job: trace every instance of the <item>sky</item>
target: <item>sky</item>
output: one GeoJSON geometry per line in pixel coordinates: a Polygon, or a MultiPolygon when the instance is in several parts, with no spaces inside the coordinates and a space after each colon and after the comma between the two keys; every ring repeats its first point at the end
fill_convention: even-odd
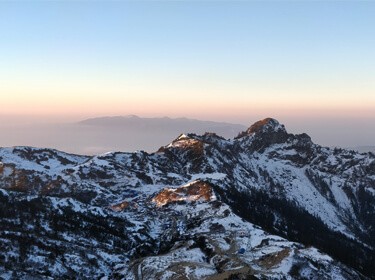
{"type": "Polygon", "coordinates": [[[349,136],[354,139],[340,145],[375,145],[375,125],[375,2],[369,1],[112,1],[0,1],[0,120],[21,120],[25,122],[71,121],[91,117],[135,114],[147,117],[184,117],[249,124],[264,117],[275,117],[295,131],[312,131],[323,144],[331,145],[349,136]],[[357,138],[352,136],[352,132],[357,133],[357,138]]]}

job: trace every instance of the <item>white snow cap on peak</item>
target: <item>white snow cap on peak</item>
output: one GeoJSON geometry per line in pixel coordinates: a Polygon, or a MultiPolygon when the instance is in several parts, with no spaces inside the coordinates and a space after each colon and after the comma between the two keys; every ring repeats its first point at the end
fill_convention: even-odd
{"type": "Polygon", "coordinates": [[[181,133],[179,137],[178,135],[178,138],[175,140],[180,140],[184,139],[189,138],[186,134],[182,133],[182,135],[181,133]]]}

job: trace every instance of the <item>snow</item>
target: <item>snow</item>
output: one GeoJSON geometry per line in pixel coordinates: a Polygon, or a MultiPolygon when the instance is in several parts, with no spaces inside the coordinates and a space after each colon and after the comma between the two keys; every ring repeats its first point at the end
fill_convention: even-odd
{"type": "Polygon", "coordinates": [[[109,254],[103,251],[100,251],[98,252],[101,257],[107,262],[117,263],[121,261],[122,259],[115,255],[111,254],[109,254]]]}
{"type": "Polygon", "coordinates": [[[0,193],[4,196],[9,196],[9,193],[5,190],[0,188],[0,193]]]}
{"type": "Polygon", "coordinates": [[[326,164],[327,162],[328,164],[334,166],[332,165],[337,165],[338,163],[336,156],[335,156],[331,154],[330,154],[326,160],[325,159],[326,164]]]}
{"type": "Polygon", "coordinates": [[[181,134],[180,136],[171,143],[164,147],[167,147],[165,148],[178,147],[185,147],[198,142],[199,141],[190,137],[185,134],[181,134]]]}
{"type": "Polygon", "coordinates": [[[169,172],[167,174],[168,177],[172,177],[180,179],[183,178],[181,175],[175,173],[169,172]]]}
{"type": "Polygon", "coordinates": [[[230,248],[230,244],[227,243],[223,238],[219,237],[214,241],[216,241],[216,245],[222,250],[224,251],[228,251],[230,248]]]}
{"type": "Polygon", "coordinates": [[[13,174],[14,169],[9,167],[4,167],[2,174],[3,177],[7,177],[13,174]]]}
{"type": "Polygon", "coordinates": [[[193,174],[191,180],[195,181],[199,179],[203,180],[206,179],[220,180],[224,179],[227,175],[223,173],[217,172],[213,173],[201,173],[193,174]]]}
{"type": "Polygon", "coordinates": [[[355,216],[354,211],[352,207],[351,202],[342,188],[342,182],[340,181],[332,181],[330,185],[331,187],[330,191],[331,190],[334,196],[335,200],[341,208],[342,209],[346,211],[349,211],[353,217],[355,216]]]}
{"type": "Polygon", "coordinates": [[[173,276],[177,274],[176,273],[171,271],[165,271],[161,277],[161,279],[159,280],[168,280],[173,279],[173,276]]]}
{"type": "Polygon", "coordinates": [[[183,133],[184,134],[182,134],[175,140],[180,140],[188,138],[188,136],[187,135],[183,133]]]}
{"type": "Polygon", "coordinates": [[[27,147],[14,147],[10,148],[0,148],[0,157],[5,158],[7,165],[11,164],[15,166],[16,169],[21,169],[48,174],[50,176],[61,173],[61,171],[74,166],[77,164],[80,164],[87,160],[87,156],[70,155],[63,152],[52,150],[47,150],[35,148],[27,147]],[[29,158],[24,158],[18,155],[19,151],[30,151],[33,155],[35,157],[39,159],[39,163],[33,160],[27,159],[29,158]],[[58,156],[69,161],[73,162],[73,164],[63,164],[59,159],[58,161],[58,156]]]}
{"type": "MultiPolygon", "coordinates": [[[[287,275],[292,267],[294,262],[293,258],[289,255],[289,256],[284,258],[281,262],[282,263],[278,264],[276,269],[274,269],[274,271],[275,273],[287,275]]],[[[293,254],[292,252],[291,254],[293,254]]]]}
{"type": "MultiPolygon", "coordinates": [[[[165,188],[165,185],[157,184],[144,184],[137,188],[135,189],[144,195],[147,196],[151,196],[165,188]]],[[[177,189],[177,186],[176,187],[177,189]]]]}
{"type": "Polygon", "coordinates": [[[375,196],[375,189],[368,187],[364,189],[366,190],[366,191],[370,193],[374,196],[375,196]]]}
{"type": "MultiPolygon", "coordinates": [[[[277,178],[281,181],[282,185],[286,187],[285,194],[289,200],[297,202],[299,205],[310,213],[321,218],[332,230],[343,232],[349,236],[353,236],[349,232],[336,213],[337,209],[324,197],[319,193],[306,176],[305,173],[306,168],[298,168],[290,165],[286,165],[281,162],[268,158],[267,155],[259,155],[259,165],[263,170],[267,170],[272,178],[277,178]],[[292,174],[292,176],[287,174],[292,174]]],[[[348,200],[344,201],[345,197],[341,190],[335,189],[335,193],[340,199],[344,208],[348,200]]]]}
{"type": "Polygon", "coordinates": [[[253,248],[259,246],[261,243],[266,237],[263,231],[258,229],[253,229],[250,231],[250,235],[249,239],[251,248],[253,248]]]}
{"type": "Polygon", "coordinates": [[[319,250],[313,247],[308,247],[310,248],[307,248],[299,251],[303,254],[307,256],[315,261],[319,261],[332,262],[333,260],[330,256],[326,255],[324,255],[318,251],[319,250]]]}
{"type": "Polygon", "coordinates": [[[11,280],[13,278],[12,275],[14,273],[10,272],[4,272],[0,274],[0,277],[5,280],[11,280]]]}
{"type": "Polygon", "coordinates": [[[193,270],[193,275],[199,279],[203,279],[201,278],[203,277],[215,274],[216,272],[216,271],[212,266],[211,268],[207,267],[198,267],[193,270]]]}
{"type": "Polygon", "coordinates": [[[102,167],[110,167],[110,163],[106,159],[102,159],[101,156],[96,156],[94,157],[85,164],[87,165],[91,165],[89,164],[96,165],[102,167]]]}
{"type": "Polygon", "coordinates": [[[54,208],[58,209],[61,214],[62,212],[60,208],[70,207],[73,211],[81,213],[89,212],[92,214],[94,214],[106,217],[107,215],[103,210],[101,207],[92,206],[90,205],[84,204],[74,199],[70,198],[64,198],[48,197],[51,201],[54,208]]]}
{"type": "Polygon", "coordinates": [[[172,250],[170,254],[160,256],[150,257],[146,259],[143,263],[143,266],[146,267],[150,265],[152,266],[157,264],[160,268],[167,269],[171,264],[172,263],[177,261],[180,262],[184,262],[182,261],[193,263],[205,263],[205,255],[200,249],[196,248],[189,250],[185,248],[181,248],[181,249],[172,250]]]}

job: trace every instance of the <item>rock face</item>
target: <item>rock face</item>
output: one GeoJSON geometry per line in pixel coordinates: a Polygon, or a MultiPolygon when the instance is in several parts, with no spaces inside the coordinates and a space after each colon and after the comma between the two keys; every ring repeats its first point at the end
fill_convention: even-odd
{"type": "Polygon", "coordinates": [[[267,118],[262,120],[258,121],[249,127],[246,131],[242,132],[236,137],[237,139],[246,136],[251,135],[257,133],[262,133],[262,134],[266,133],[270,133],[274,134],[276,132],[281,132],[286,135],[286,131],[283,125],[280,125],[278,121],[274,119],[270,118],[267,118]]]}
{"type": "Polygon", "coordinates": [[[155,203],[159,206],[162,206],[171,203],[175,202],[192,201],[202,200],[206,201],[210,201],[213,194],[212,187],[208,183],[197,180],[185,186],[177,188],[170,188],[164,189],[155,196],[152,200],[155,203]]]}
{"type": "Polygon", "coordinates": [[[293,135],[274,119],[268,118],[253,125],[234,139],[228,140],[211,133],[182,135],[155,153],[109,153],[92,157],[73,155],[53,150],[22,147],[0,148],[0,276],[5,279],[97,278],[120,279],[231,279],[277,279],[284,277],[291,279],[362,279],[375,277],[375,157],[373,153],[362,154],[348,150],[324,148],[313,143],[307,134],[293,135]]]}

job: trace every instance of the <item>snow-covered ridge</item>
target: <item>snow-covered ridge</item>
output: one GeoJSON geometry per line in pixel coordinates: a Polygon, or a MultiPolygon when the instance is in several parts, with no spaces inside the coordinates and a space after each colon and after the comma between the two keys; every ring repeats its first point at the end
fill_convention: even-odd
{"type": "Polygon", "coordinates": [[[371,154],[360,154],[353,151],[325,148],[313,143],[307,135],[288,134],[283,125],[272,119],[266,119],[251,126],[242,137],[228,140],[209,133],[203,135],[183,134],[156,153],[129,153],[113,152],[92,157],[70,155],[59,151],[26,147],[0,148],[0,213],[0,222],[3,227],[0,231],[0,259],[12,264],[9,269],[0,260],[0,275],[19,271],[18,279],[25,279],[32,273],[43,273],[29,270],[23,266],[42,267],[53,277],[67,276],[76,277],[81,267],[86,267],[82,275],[111,276],[119,272],[125,280],[135,273],[131,267],[140,268],[159,263],[160,269],[153,270],[151,277],[167,278],[180,273],[179,264],[189,277],[204,277],[238,268],[238,273],[260,275],[271,278],[277,275],[293,278],[292,273],[312,279],[328,279],[335,271],[345,279],[359,279],[356,269],[371,277],[375,275],[373,267],[375,231],[373,224],[375,216],[375,157],[371,154]],[[163,275],[159,274],[173,255],[182,257],[177,260],[176,267],[163,275]],[[186,260],[193,254],[206,257],[197,259],[195,264],[186,265],[186,260]],[[237,266],[215,266],[221,258],[237,266]],[[267,234],[254,223],[273,233],[273,237],[259,237],[267,234]],[[315,246],[331,256],[326,255],[313,248],[304,247],[303,243],[315,246]],[[217,256],[213,258],[209,253],[209,248],[214,248],[217,256]],[[244,246],[246,252],[239,257],[238,250],[244,246]],[[322,275],[318,273],[316,261],[323,269],[322,275]],[[96,253],[90,244],[94,244],[100,253],[96,253]],[[349,266],[344,268],[338,260],[349,266]],[[294,243],[283,238],[301,242],[294,243]],[[230,253],[230,260],[225,256],[230,253]]]}

